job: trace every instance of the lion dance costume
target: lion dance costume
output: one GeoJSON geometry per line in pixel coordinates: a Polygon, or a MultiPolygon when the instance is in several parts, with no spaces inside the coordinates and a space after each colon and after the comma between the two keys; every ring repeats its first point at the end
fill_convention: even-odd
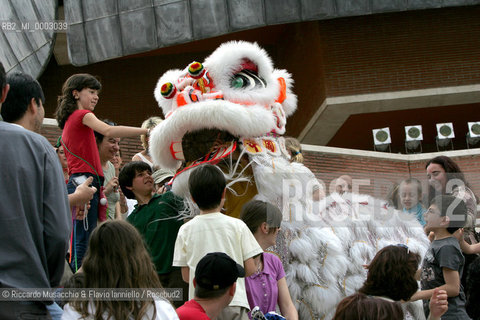
{"type": "MultiPolygon", "coordinates": [[[[284,142],[286,119],[296,111],[297,97],[292,91],[293,80],[287,71],[275,69],[267,53],[255,43],[233,41],[223,44],[202,63],[193,62],[183,70],[169,70],[159,79],[154,94],[166,118],[154,129],[150,138],[150,153],[155,162],[163,168],[179,169],[172,183],[172,191],[185,199],[188,210],[183,215],[190,216],[197,214],[195,205],[189,201],[188,176],[195,166],[208,162],[218,165],[227,176],[226,214],[238,217],[243,204],[254,198],[270,202],[282,209],[284,220],[274,251],[282,259],[290,292],[301,319],[331,319],[340,300],[360,288],[367,275],[363,265],[368,264],[378,250],[390,244],[407,244],[409,248],[423,256],[429,243],[415,218],[386,207],[383,201],[367,196],[352,194],[335,194],[316,202],[311,195],[322,187],[310,170],[300,163],[291,163],[284,142]]],[[[412,313],[419,315],[418,304],[412,304],[412,313]]]]}

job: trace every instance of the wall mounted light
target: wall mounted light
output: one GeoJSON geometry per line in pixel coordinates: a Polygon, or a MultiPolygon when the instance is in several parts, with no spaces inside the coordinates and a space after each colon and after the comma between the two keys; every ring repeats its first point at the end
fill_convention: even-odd
{"type": "Polygon", "coordinates": [[[453,150],[453,142],[452,140],[455,136],[452,123],[438,123],[437,125],[436,123],[437,131],[436,143],[437,145],[437,151],[441,151],[439,147],[445,148],[449,145],[450,145],[452,150],[453,150]]]}
{"type": "Polygon", "coordinates": [[[406,153],[421,153],[422,151],[422,146],[421,142],[423,139],[422,126],[420,125],[414,125],[412,126],[405,126],[405,147],[406,153]]]}
{"type": "Polygon", "coordinates": [[[473,145],[477,144],[480,140],[480,121],[478,122],[468,122],[468,129],[469,129],[466,136],[467,148],[469,148],[473,145]]]}
{"type": "Polygon", "coordinates": [[[391,151],[390,147],[391,141],[391,137],[389,127],[385,127],[385,128],[378,129],[374,129],[372,130],[374,142],[374,150],[377,151],[385,151],[388,149],[390,153],[391,151]]]}

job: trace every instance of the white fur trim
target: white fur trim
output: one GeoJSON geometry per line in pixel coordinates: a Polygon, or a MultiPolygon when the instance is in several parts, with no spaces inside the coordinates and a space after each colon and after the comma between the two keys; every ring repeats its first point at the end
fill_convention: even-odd
{"type": "Polygon", "coordinates": [[[315,252],[315,250],[312,243],[305,239],[295,238],[297,239],[292,240],[289,247],[291,253],[293,258],[297,259],[302,263],[308,263],[309,261],[318,259],[318,255],[315,252]]]}
{"type": "Polygon", "coordinates": [[[262,106],[257,105],[245,107],[226,101],[218,100],[210,100],[181,107],[175,111],[173,115],[163,121],[153,129],[151,136],[150,153],[155,163],[164,168],[174,169],[178,167],[178,161],[173,158],[170,152],[170,148],[171,142],[181,141],[185,133],[202,129],[216,129],[228,131],[233,135],[238,137],[249,136],[260,136],[270,131],[274,124],[274,120],[272,114],[262,106]]]}
{"type": "Polygon", "coordinates": [[[327,288],[323,288],[318,286],[310,286],[304,290],[305,301],[311,304],[313,311],[321,315],[328,313],[335,307],[342,298],[342,294],[337,286],[332,286],[327,288]]]}
{"type": "Polygon", "coordinates": [[[353,275],[346,277],[344,281],[345,287],[345,295],[348,296],[353,294],[360,289],[363,285],[364,280],[365,282],[366,273],[365,271],[365,274],[359,274],[353,275]]]}

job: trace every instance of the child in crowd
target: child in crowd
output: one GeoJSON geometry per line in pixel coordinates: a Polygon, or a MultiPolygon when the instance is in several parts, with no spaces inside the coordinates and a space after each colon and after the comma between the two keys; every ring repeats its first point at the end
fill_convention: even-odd
{"type": "Polygon", "coordinates": [[[399,184],[398,194],[400,202],[400,209],[407,213],[413,214],[415,216],[423,227],[425,223],[423,216],[426,211],[424,207],[421,202],[422,194],[422,187],[421,183],[418,179],[412,178],[404,180],[399,184]]]}
{"type": "MultiPolygon", "coordinates": [[[[197,265],[201,258],[210,252],[224,252],[239,264],[244,266],[247,277],[256,271],[254,257],[262,253],[263,251],[244,222],[238,219],[230,217],[220,213],[225,201],[226,181],[223,172],[217,167],[209,164],[205,164],[193,169],[188,181],[189,188],[192,199],[199,207],[200,213],[180,228],[175,245],[173,265],[182,267],[183,279],[189,283],[189,298],[193,299],[194,295],[193,279],[197,265]]],[[[249,304],[246,295],[244,279],[237,279],[235,296],[229,306],[216,318],[221,320],[248,319],[249,304]]]]}
{"type": "Polygon", "coordinates": [[[123,194],[130,199],[135,198],[138,203],[132,213],[127,217],[127,221],[133,225],[140,233],[144,239],[151,255],[161,282],[163,287],[168,288],[183,288],[183,301],[176,301],[173,303],[177,306],[182,305],[187,299],[187,284],[183,281],[180,268],[176,267],[172,267],[172,262],[175,242],[179,229],[183,223],[179,213],[183,210],[183,201],[171,192],[167,192],[161,195],[155,193],[154,184],[151,168],[147,163],[140,161],[132,161],[124,166],[119,175],[119,181],[123,194]]]}
{"type": "MultiPolygon", "coordinates": [[[[95,289],[114,288],[130,289],[147,288],[162,288],[151,260],[140,235],[135,228],[126,222],[118,220],[109,220],[99,225],[92,233],[88,248],[81,271],[84,275],[83,279],[76,277],[75,282],[83,281],[83,288],[95,289]]],[[[68,303],[64,306],[64,313],[62,319],[70,320],[85,319],[136,319],[179,320],[172,305],[167,301],[162,299],[120,300],[94,300],[75,300],[68,303]]],[[[77,282],[73,287],[81,287],[77,282]]]]}
{"type": "Polygon", "coordinates": [[[135,136],[148,133],[147,129],[123,126],[110,126],[97,118],[93,112],[99,100],[98,94],[101,88],[100,82],[90,74],[75,74],[67,79],[62,88],[62,93],[58,100],[58,105],[55,115],[59,126],[62,130],[61,142],[66,154],[70,178],[67,187],[69,193],[73,193],[75,189],[74,181],[80,177],[94,177],[93,185],[98,189],[90,203],[90,208],[84,222],[75,223],[73,234],[71,256],[71,267],[75,272],[81,266],[90,235],[97,224],[99,210],[100,198],[103,198],[103,193],[100,187],[103,186],[104,176],[94,135],[94,130],[108,137],[124,137],[135,136]]]}
{"type": "Polygon", "coordinates": [[[285,137],[285,147],[289,154],[291,158],[290,159],[291,162],[295,162],[302,163],[304,162],[304,158],[302,154],[302,151],[300,142],[296,139],[292,137],[285,137]]]}
{"type": "Polygon", "coordinates": [[[429,208],[425,215],[425,231],[434,233],[434,239],[424,258],[421,277],[421,283],[422,291],[417,292],[411,300],[424,299],[424,309],[426,316],[429,312],[428,299],[430,299],[435,288],[446,290],[448,297],[448,310],[441,318],[445,320],[452,319],[470,319],[465,310],[465,297],[460,280],[463,271],[464,263],[464,259],[458,241],[452,234],[465,224],[467,212],[466,206],[464,202],[453,196],[447,195],[440,195],[433,199],[429,208]]]}
{"type": "Polygon", "coordinates": [[[385,199],[386,199],[387,203],[385,204],[389,207],[391,207],[398,210],[401,208],[399,197],[399,185],[398,183],[394,183],[389,189],[388,193],[385,199]]]}
{"type": "MultiPolygon", "coordinates": [[[[257,269],[254,274],[245,279],[247,295],[251,310],[257,305],[264,314],[276,310],[277,303],[283,316],[290,320],[298,319],[298,313],[291,299],[286,281],[284,268],[280,259],[274,254],[264,252],[255,258],[257,269]]],[[[263,250],[275,245],[282,218],[282,214],[278,208],[268,203],[258,200],[252,200],[243,206],[240,218],[248,227],[263,250]]]]}
{"type": "Polygon", "coordinates": [[[198,263],[195,272],[194,284],[195,288],[195,297],[187,302],[176,310],[180,320],[206,320],[217,319],[218,314],[232,301],[236,290],[236,282],[245,276],[245,272],[244,268],[223,252],[211,252],[204,256],[198,263]]]}
{"type": "MultiPolygon", "coordinates": [[[[155,170],[154,166],[153,161],[149,153],[149,134],[142,134],[140,137],[142,145],[144,149],[140,152],[135,154],[132,158],[132,161],[141,161],[145,162],[150,165],[153,171],[155,170]]],[[[163,121],[161,117],[151,117],[142,122],[141,128],[147,129],[151,131],[159,124],[163,121]]]]}

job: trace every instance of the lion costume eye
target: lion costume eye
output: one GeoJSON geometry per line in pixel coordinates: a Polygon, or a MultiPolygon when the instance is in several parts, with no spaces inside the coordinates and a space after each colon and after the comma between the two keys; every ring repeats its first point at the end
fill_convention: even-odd
{"type": "Polygon", "coordinates": [[[266,86],[265,80],[264,80],[256,74],[251,71],[247,70],[243,70],[232,76],[230,86],[235,89],[248,89],[250,90],[256,88],[265,88],[266,86]]]}

